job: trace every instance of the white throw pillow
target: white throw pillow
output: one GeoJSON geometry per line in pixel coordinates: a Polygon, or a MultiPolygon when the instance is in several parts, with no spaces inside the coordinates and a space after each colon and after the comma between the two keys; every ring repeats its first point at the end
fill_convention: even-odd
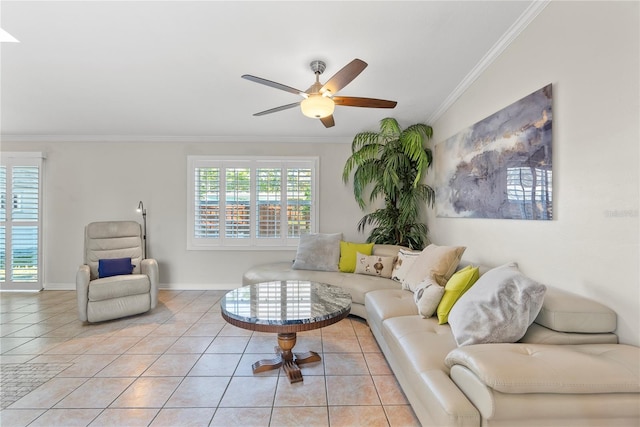
{"type": "Polygon", "coordinates": [[[338,267],[340,256],[340,242],[342,238],[342,233],[328,234],[315,233],[305,234],[300,236],[300,240],[295,259],[292,268],[293,269],[327,271],[338,271],[338,267]]]}
{"type": "Polygon", "coordinates": [[[404,280],[407,273],[421,252],[419,251],[414,251],[407,249],[400,249],[398,252],[397,259],[392,272],[392,279],[399,282],[403,284],[402,289],[409,289],[404,287],[404,280]]]}
{"type": "Polygon", "coordinates": [[[434,244],[430,244],[418,256],[407,273],[403,283],[403,288],[408,289],[414,292],[418,285],[426,279],[431,278],[441,286],[445,286],[450,277],[455,271],[464,252],[467,247],[451,246],[438,246],[434,244]]]}
{"type": "Polygon", "coordinates": [[[522,274],[515,263],[511,263],[490,270],[481,276],[478,280],[453,306],[448,316],[448,321],[455,339],[459,346],[484,343],[511,343],[516,342],[524,336],[528,328],[535,319],[541,309],[546,287],[522,274]]]}
{"type": "Polygon", "coordinates": [[[428,318],[433,316],[445,292],[445,288],[437,284],[433,279],[429,278],[418,285],[414,293],[414,300],[417,306],[420,315],[424,318],[428,318]]]}
{"type": "Polygon", "coordinates": [[[395,257],[387,257],[375,255],[366,255],[359,252],[356,255],[356,264],[355,273],[360,274],[369,275],[387,278],[390,278],[394,265],[395,257]]]}

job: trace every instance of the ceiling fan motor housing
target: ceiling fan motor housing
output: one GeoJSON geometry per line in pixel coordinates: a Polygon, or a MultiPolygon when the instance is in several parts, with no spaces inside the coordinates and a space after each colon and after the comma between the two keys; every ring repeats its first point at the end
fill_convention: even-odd
{"type": "Polygon", "coordinates": [[[326,63],[320,60],[315,60],[310,63],[311,68],[314,73],[319,75],[323,73],[325,71],[326,67],[326,63]]]}

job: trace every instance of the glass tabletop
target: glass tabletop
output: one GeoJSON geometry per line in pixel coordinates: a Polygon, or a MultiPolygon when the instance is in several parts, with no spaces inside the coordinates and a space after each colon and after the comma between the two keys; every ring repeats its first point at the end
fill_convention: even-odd
{"type": "Polygon", "coordinates": [[[240,287],[229,292],[221,299],[221,311],[231,318],[241,322],[261,325],[290,325],[319,322],[334,318],[349,312],[351,307],[351,296],[340,287],[316,282],[292,280],[266,282],[240,287]]]}

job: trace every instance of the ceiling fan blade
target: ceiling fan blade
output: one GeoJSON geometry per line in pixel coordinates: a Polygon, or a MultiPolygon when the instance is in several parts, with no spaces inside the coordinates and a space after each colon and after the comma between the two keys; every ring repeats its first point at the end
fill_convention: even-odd
{"type": "Polygon", "coordinates": [[[267,110],[263,111],[253,114],[253,116],[260,116],[277,112],[296,107],[300,105],[300,102],[295,102],[297,103],[293,103],[277,107],[267,110]]]}
{"type": "Polygon", "coordinates": [[[302,95],[304,92],[294,88],[275,82],[265,79],[251,75],[246,74],[241,76],[243,78],[251,81],[278,89],[298,95],[302,95]]]}
{"type": "Polygon", "coordinates": [[[397,105],[396,101],[385,100],[379,99],[370,98],[354,97],[347,97],[335,96],[332,98],[336,105],[356,107],[381,108],[393,108],[397,105]]]}
{"type": "Polygon", "coordinates": [[[326,128],[333,127],[335,124],[335,122],[332,114],[329,116],[322,118],[320,118],[320,120],[326,128]]]}
{"type": "Polygon", "coordinates": [[[340,70],[332,77],[328,80],[320,90],[321,93],[329,90],[332,94],[336,93],[347,85],[367,67],[367,63],[359,59],[355,59],[340,70]]]}

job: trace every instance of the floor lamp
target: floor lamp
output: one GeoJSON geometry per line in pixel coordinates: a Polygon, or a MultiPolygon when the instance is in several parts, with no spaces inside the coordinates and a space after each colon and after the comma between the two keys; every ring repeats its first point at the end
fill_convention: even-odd
{"type": "Polygon", "coordinates": [[[139,201],[139,206],[138,204],[137,212],[142,214],[143,220],[143,238],[144,242],[143,255],[143,259],[146,259],[147,251],[147,246],[146,227],[147,229],[146,220],[146,209],[145,209],[142,201],[139,201]]]}

